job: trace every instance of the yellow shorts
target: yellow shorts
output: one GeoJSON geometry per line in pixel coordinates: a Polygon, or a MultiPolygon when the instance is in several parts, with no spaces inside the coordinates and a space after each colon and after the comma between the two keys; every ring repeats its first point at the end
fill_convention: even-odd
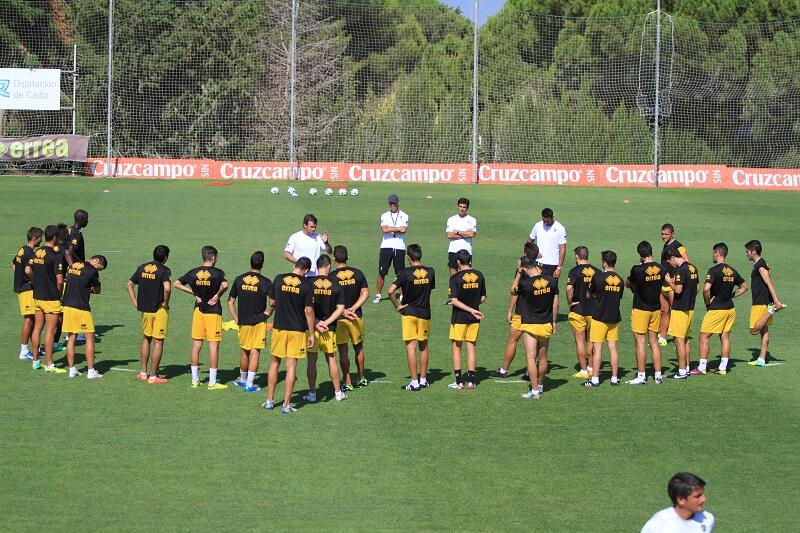
{"type": "Polygon", "coordinates": [[[695,311],[693,310],[687,311],[671,310],[668,332],[669,336],[686,339],[689,335],[694,317],[695,311]]]}
{"type": "Polygon", "coordinates": [[[266,335],[267,329],[267,322],[262,322],[255,325],[245,325],[239,326],[239,330],[238,334],[239,340],[239,345],[241,349],[249,351],[254,349],[261,350],[265,348],[266,335]]]}
{"type": "Polygon", "coordinates": [[[521,315],[517,314],[513,314],[512,317],[511,327],[519,331],[522,331],[521,315]]]}
{"type": "Polygon", "coordinates": [[[641,334],[645,334],[649,331],[658,332],[661,326],[661,310],[647,311],[633,308],[631,314],[631,329],[633,333],[641,334]]]}
{"type": "Polygon", "coordinates": [[[429,337],[430,320],[411,316],[402,316],[402,336],[404,341],[410,341],[414,340],[421,341],[427,341],[429,337]]]}
{"type": "Polygon", "coordinates": [[[364,321],[362,317],[355,320],[347,319],[341,319],[337,322],[336,333],[336,344],[347,344],[351,341],[354,346],[362,343],[364,339],[364,321]]]}
{"type": "Polygon", "coordinates": [[[63,314],[62,331],[66,333],[94,333],[95,329],[91,312],[70,307],[63,307],[63,314]]]}
{"type": "Polygon", "coordinates": [[[619,323],[611,324],[602,322],[592,319],[590,329],[590,342],[596,343],[600,343],[608,341],[617,341],[619,338],[619,323]]]}
{"type": "MultiPolygon", "coordinates": [[[[768,305],[752,305],[750,312],[749,321],[749,325],[750,329],[753,329],[758,321],[761,320],[768,311],[768,305]]],[[[774,315],[769,318],[766,324],[766,326],[772,325],[774,320],[774,315]]]]}
{"type": "Polygon", "coordinates": [[[730,309],[728,310],[708,310],[704,316],[700,329],[701,333],[709,333],[718,334],[730,332],[735,321],[736,315],[735,309],[730,309]]]}
{"type": "Polygon", "coordinates": [[[141,325],[144,336],[164,340],[168,332],[169,312],[162,307],[155,312],[145,312],[141,313],[141,325]]]}
{"type": "Polygon", "coordinates": [[[21,316],[29,316],[35,314],[35,302],[33,298],[33,290],[18,293],[18,299],[20,312],[21,316]]]}
{"type": "Polygon", "coordinates": [[[450,324],[449,337],[451,341],[460,341],[476,342],[478,337],[480,327],[480,323],[474,323],[470,324],[450,324]]]}
{"type": "Polygon", "coordinates": [[[590,328],[591,316],[587,316],[572,312],[568,313],[568,319],[573,329],[580,331],[584,331],[590,328]]]}
{"type": "Polygon", "coordinates": [[[322,352],[326,354],[335,353],[336,349],[336,331],[331,331],[321,332],[315,331],[314,335],[315,342],[313,347],[308,351],[313,352],[322,352]]]}
{"type": "Polygon", "coordinates": [[[214,313],[202,313],[199,308],[195,308],[192,316],[191,337],[195,340],[206,340],[210,342],[219,342],[221,339],[222,323],[222,316],[214,313]]]}
{"type": "Polygon", "coordinates": [[[306,357],[307,333],[305,332],[273,329],[271,339],[271,355],[281,358],[288,358],[301,359],[306,357]]]}
{"type": "Polygon", "coordinates": [[[669,294],[667,293],[673,292],[672,288],[668,285],[662,285],[661,290],[662,293],[666,296],[669,294]]]}
{"type": "Polygon", "coordinates": [[[40,311],[46,314],[62,314],[62,306],[60,300],[34,300],[34,304],[35,310],[40,311]]]}
{"type": "Polygon", "coordinates": [[[545,342],[550,338],[553,332],[553,327],[551,323],[543,324],[527,324],[521,323],[520,331],[527,333],[535,337],[540,342],[545,342]]]}

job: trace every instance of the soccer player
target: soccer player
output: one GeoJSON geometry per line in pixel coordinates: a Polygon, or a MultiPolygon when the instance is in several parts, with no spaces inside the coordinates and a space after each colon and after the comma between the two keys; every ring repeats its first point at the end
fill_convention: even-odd
{"type": "Polygon", "coordinates": [[[296,380],[297,359],[306,358],[306,350],[314,346],[314,328],[313,284],[305,277],[312,266],[308,257],[300,257],[290,272],[276,276],[270,289],[270,308],[274,310],[274,326],[271,338],[271,359],[268,375],[267,398],[260,406],[271,411],[274,407],[274,393],[278,378],[278,373],[281,362],[285,358],[287,365],[284,399],[281,409],[282,414],[296,413],[296,409],[290,404],[292,391],[296,380]]]}
{"type": "Polygon", "coordinates": [[[617,253],[607,250],[601,252],[603,271],[595,274],[589,287],[589,292],[594,300],[594,304],[589,334],[593,350],[592,377],[583,384],[587,387],[596,387],[600,386],[599,377],[602,358],[603,342],[608,344],[612,374],[610,382],[612,386],[619,385],[619,359],[617,347],[617,342],[619,337],[620,305],[624,289],[624,282],[615,269],[617,253]]]}
{"type": "Polygon", "coordinates": [[[591,318],[593,302],[588,296],[588,288],[594,276],[600,270],[589,263],[589,252],[587,247],[579,246],[574,249],[576,266],[569,271],[567,279],[566,296],[569,303],[569,313],[568,317],[573,333],[576,349],[576,355],[579,367],[579,371],[572,376],[583,379],[589,379],[592,372],[591,367],[587,360],[590,349],[588,334],[591,318]]]}
{"type": "Polygon", "coordinates": [[[80,231],[87,226],[89,222],[89,216],[88,212],[82,209],[77,209],[74,214],[74,224],[70,229],[66,241],[66,245],[64,255],[68,266],[77,261],[85,261],[85,247],[83,235],[80,231]]]}
{"type": "Polygon", "coordinates": [[[35,305],[33,296],[31,260],[35,257],[34,250],[41,243],[43,232],[39,227],[31,227],[27,233],[27,243],[20,248],[11,263],[13,274],[13,289],[17,294],[22,323],[20,337],[21,341],[19,359],[24,360],[33,360],[33,354],[28,346],[35,320],[35,305]]]}
{"type": "Polygon", "coordinates": [[[677,379],[688,379],[690,368],[690,344],[688,339],[695,313],[695,301],[698,291],[699,277],[696,267],[684,259],[679,249],[673,249],[668,251],[668,262],[673,273],[665,273],[665,280],[674,295],[671,306],[670,323],[668,332],[674,339],[678,360],[678,371],[673,377],[677,379]]]}
{"type": "Polygon", "coordinates": [[[64,267],[61,256],[54,250],[59,233],[59,227],[55,225],[50,225],[45,228],[44,237],[45,244],[36,250],[33,257],[30,261],[32,269],[33,295],[35,306],[35,317],[31,338],[33,357],[32,366],[34,370],[41,368],[39,348],[42,330],[46,327],[44,338],[44,348],[46,365],[45,370],[52,373],[66,373],[65,369],[56,367],[53,363],[53,354],[57,328],[62,311],[60,299],[63,291],[64,275],[64,267]]]}
{"type": "Polygon", "coordinates": [[[409,218],[407,214],[399,209],[399,197],[395,194],[390,194],[388,198],[389,209],[381,215],[380,224],[382,239],[379,255],[379,266],[376,284],[376,293],[372,303],[380,303],[382,291],[387,273],[391,263],[396,277],[405,266],[405,237],[409,224],[409,218]]]}
{"type": "Polygon", "coordinates": [[[165,264],[169,257],[170,249],[165,245],[157,245],[153,251],[153,260],[139,266],[127,283],[127,291],[132,304],[141,314],[140,319],[143,335],[140,347],[140,357],[141,367],[136,379],[151,384],[166,384],[167,379],[158,376],[158,369],[163,353],[164,341],[167,335],[169,319],[169,302],[171,294],[171,271],[165,264]],[[150,362],[150,372],[148,375],[148,362],[150,362]],[[137,291],[133,291],[136,285],[137,291]]]}
{"type": "Polygon", "coordinates": [[[529,242],[535,242],[539,247],[541,256],[538,261],[542,268],[543,272],[559,278],[560,276],[566,253],[567,236],[565,227],[554,219],[554,214],[551,208],[544,208],[541,213],[542,220],[536,223],[531,230],[529,237],[529,242]]]}
{"type": "Polygon", "coordinates": [[[255,251],[250,258],[250,270],[235,278],[229,294],[228,305],[231,315],[239,328],[238,332],[240,352],[240,377],[234,381],[235,386],[243,387],[245,393],[257,392],[262,389],[253,383],[258,370],[260,353],[265,346],[267,327],[267,321],[271,314],[267,309],[268,295],[273,281],[262,275],[264,260],[264,251],[255,251]]]}
{"type": "Polygon", "coordinates": [[[201,249],[202,265],[189,271],[178,279],[174,285],[175,289],[194,296],[195,300],[195,307],[193,312],[191,333],[192,343],[190,358],[192,381],[192,387],[196,388],[200,386],[199,373],[199,355],[204,340],[208,341],[209,353],[209,375],[208,390],[219,390],[226,389],[228,385],[217,382],[218,360],[222,326],[222,309],[220,298],[228,288],[228,284],[224,271],[215,267],[219,253],[215,247],[206,245],[201,249]]]}
{"type": "Polygon", "coordinates": [[[658,340],[661,318],[661,298],[665,272],[658,263],[654,263],[652,245],[647,241],[641,241],[637,246],[637,251],[640,257],[640,264],[633,266],[626,281],[626,286],[633,291],[633,299],[631,315],[631,327],[635,343],[637,370],[637,377],[626,382],[631,385],[647,384],[646,367],[647,344],[649,340],[653,363],[655,384],[663,384],[661,346],[658,340]]]}
{"type": "Polygon", "coordinates": [[[770,268],[762,256],[762,244],[757,240],[752,240],[745,244],[746,257],[754,263],[751,276],[752,304],[749,321],[750,333],[761,337],[760,351],[758,357],[747,363],[752,366],[765,366],[769,340],[769,326],[773,323],[774,315],[786,307],[779,299],[771,278],[770,268]]]}
{"type": "Polygon", "coordinates": [[[543,272],[536,260],[525,255],[521,259],[521,267],[527,274],[520,281],[511,300],[520,298],[523,302],[520,308],[522,336],[525,349],[528,374],[530,381],[530,390],[522,395],[525,399],[539,399],[544,390],[544,381],[548,365],[548,352],[549,340],[555,331],[559,305],[558,294],[558,281],[552,276],[543,272]]]}
{"type": "Polygon", "coordinates": [[[362,307],[369,297],[369,290],[367,280],[362,271],[347,264],[348,258],[348,252],[346,246],[336,245],[333,250],[336,269],[330,273],[343,289],[345,309],[343,315],[339,318],[336,328],[336,342],[338,346],[339,361],[344,379],[343,387],[350,392],[354,389],[350,372],[350,361],[348,351],[348,344],[352,342],[357,369],[357,378],[356,385],[360,387],[367,386],[369,382],[365,375],[364,326],[362,307]]]}
{"type": "Polygon", "coordinates": [[[457,214],[448,218],[445,231],[447,239],[449,240],[448,253],[448,259],[449,275],[452,276],[459,270],[456,260],[456,253],[461,250],[465,250],[472,256],[472,241],[477,233],[477,222],[475,218],[467,214],[470,204],[469,199],[462,197],[457,200],[457,214]]]}
{"type": "MultiPolygon", "coordinates": [[[[465,248],[456,252],[455,256],[458,273],[451,276],[449,283],[449,290],[453,304],[449,337],[452,342],[452,355],[455,378],[455,382],[450,384],[449,388],[463,389],[461,354],[462,343],[466,343],[468,372],[467,373],[467,388],[471,390],[476,387],[476,367],[477,361],[476,346],[481,320],[484,315],[478,308],[486,299],[486,289],[484,276],[481,272],[472,268],[472,256],[465,248]]],[[[459,209],[462,204],[459,199],[459,209]]]]}
{"type": "MultiPolygon", "coordinates": [[[[674,275],[674,271],[669,264],[669,253],[674,250],[678,251],[682,258],[688,262],[689,258],[685,247],[678,241],[674,237],[674,226],[669,223],[664,223],[661,229],[661,239],[664,243],[661,255],[661,266],[664,271],[674,275]]],[[[658,341],[661,347],[667,346],[667,335],[671,313],[671,307],[674,297],[668,285],[665,285],[663,289],[663,296],[660,301],[661,317],[661,322],[658,341]]]]}
{"type": "Polygon", "coordinates": [[[421,262],[422,252],[420,244],[410,244],[407,249],[407,253],[411,266],[402,270],[388,289],[389,297],[394,307],[402,316],[402,335],[406,348],[407,360],[411,381],[403,388],[408,391],[418,391],[429,386],[427,376],[429,352],[428,345],[431,313],[430,304],[431,291],[435,288],[435,272],[433,268],[423,266],[421,262]],[[420,356],[419,374],[417,370],[416,350],[418,346],[420,356]],[[401,301],[398,302],[395,293],[397,289],[401,289],[401,301]]]}
{"type": "Polygon", "coordinates": [[[314,345],[308,349],[307,370],[307,375],[309,386],[309,391],[303,398],[309,402],[316,402],[317,358],[318,352],[322,351],[326,358],[336,400],[341,401],[347,399],[340,385],[339,369],[335,358],[337,319],[342,316],[345,309],[343,292],[335,277],[330,276],[331,262],[329,256],[323,254],[317,261],[317,277],[310,279],[314,288],[313,304],[315,317],[315,327],[313,331],[314,345]]]}
{"type": "Polygon", "coordinates": [[[725,243],[716,243],[712,249],[712,258],[715,265],[707,273],[703,290],[704,301],[707,311],[702,321],[699,339],[700,351],[699,367],[690,373],[694,374],[706,374],[707,362],[710,346],[710,337],[714,334],[718,334],[721,342],[721,361],[716,371],[720,375],[726,375],[731,350],[730,337],[730,332],[736,317],[735,307],[732,299],[743,294],[748,290],[748,286],[738,272],[726,263],[728,248],[725,243]]]}
{"type": "Polygon", "coordinates": [[[318,220],[313,214],[306,214],[303,220],[303,228],[295,233],[291,235],[285,247],[283,255],[285,259],[294,265],[300,257],[307,257],[312,265],[307,276],[316,276],[316,261],[322,252],[331,253],[332,251],[327,232],[320,234],[316,232],[318,220]]]}
{"type": "Polygon", "coordinates": [[[648,521],[642,528],[641,533],[655,533],[698,532],[710,533],[714,530],[715,520],[712,513],[704,511],[706,500],[704,492],[705,481],[693,474],[681,472],[674,475],[668,483],[668,493],[673,505],[656,513],[648,521]]]}
{"type": "Polygon", "coordinates": [[[94,369],[95,356],[95,340],[93,319],[89,302],[90,294],[101,294],[101,285],[99,273],[107,267],[107,259],[101,255],[95,255],[87,261],[73,261],[67,271],[64,293],[62,298],[63,320],[62,330],[68,335],[67,348],[67,358],[70,379],[81,374],[75,366],[75,344],[79,333],[83,333],[85,340],[85,354],[87,365],[87,379],[98,379],[104,377],[94,369]]]}

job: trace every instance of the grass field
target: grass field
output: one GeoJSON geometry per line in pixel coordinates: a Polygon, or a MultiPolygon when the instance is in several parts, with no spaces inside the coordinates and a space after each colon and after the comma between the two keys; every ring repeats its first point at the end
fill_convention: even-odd
{"type": "MultiPolygon", "coordinates": [[[[88,254],[105,253],[110,264],[102,276],[104,293],[91,299],[100,333],[97,368],[107,375],[97,383],[34,372],[17,358],[19,319],[9,268],[3,268],[0,283],[6,294],[0,313],[5,356],[0,361],[0,430],[4,451],[0,458],[0,513],[5,531],[60,530],[460,530],[637,531],[652,513],[667,506],[666,482],[675,471],[691,470],[707,480],[708,509],[716,515],[720,531],[788,531],[796,527],[791,510],[799,501],[797,336],[800,272],[796,262],[799,195],[793,193],[476,186],[364,185],[359,198],[309,197],[304,183],[297,198],[270,196],[267,183],[243,182],[220,188],[194,182],[2,177],[1,248],[10,262],[29,226],[70,221],[75,208],[88,209],[92,220],[84,232],[88,254]],[[347,244],[353,265],[363,269],[374,287],[379,237],[377,226],[390,192],[396,192],[411,220],[407,241],[423,245],[423,262],[437,269],[431,347],[432,388],[413,394],[399,390],[408,381],[399,321],[389,302],[365,304],[367,365],[372,385],[352,392],[347,402],[334,402],[329,381],[320,363],[323,400],[286,417],[257,408],[263,395],[246,395],[236,388],[218,392],[189,388],[188,362],[191,298],[180,293],[173,294],[170,330],[162,366],[171,383],[155,388],[135,382],[141,329],[123,287],[137,265],[150,259],[154,244],[168,243],[173,280],[200,263],[200,246],[213,243],[220,251],[218,264],[231,278],[247,270],[250,252],[266,251],[265,274],[271,277],[290,268],[280,256],[287,236],[300,228],[304,213],[315,212],[334,244],[347,244]],[[563,316],[551,345],[551,367],[542,401],[521,400],[526,384],[495,381],[486,375],[500,363],[507,332],[505,313],[513,264],[540,209],[549,206],[568,230],[568,250],[584,243],[598,265],[600,249],[616,249],[622,273],[637,261],[636,244],[646,238],[660,251],[659,226],[669,220],[701,272],[711,265],[711,245],[724,240],[732,249],[730,261],[749,281],[750,266],[742,247],[751,237],[762,240],[781,299],[790,305],[772,327],[771,366],[756,369],[746,365],[759,342],[747,332],[748,296],[737,301],[739,316],[733,337],[732,372],[655,386],[585,389],[571,376],[575,359],[570,327],[563,316]],[[451,379],[444,223],[461,194],[469,197],[480,228],[475,243],[475,266],[486,274],[489,293],[477,356],[481,385],[473,392],[448,390],[451,379]]],[[[239,361],[235,333],[223,336],[220,365],[224,381],[233,379],[239,361]]],[[[625,373],[634,368],[633,344],[628,325],[631,296],[625,292],[620,354],[625,373]]],[[[305,365],[301,362],[296,397],[305,392],[305,365]]],[[[511,370],[521,373],[524,360],[519,353],[511,370]]]]}

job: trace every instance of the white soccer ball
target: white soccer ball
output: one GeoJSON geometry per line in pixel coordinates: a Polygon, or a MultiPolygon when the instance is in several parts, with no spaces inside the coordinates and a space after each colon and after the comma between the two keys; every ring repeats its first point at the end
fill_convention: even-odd
{"type": "Polygon", "coordinates": [[[356,188],[352,188],[350,192],[351,196],[357,196],[360,194],[358,189],[356,188]]]}
{"type": "Polygon", "coordinates": [[[333,191],[331,188],[327,188],[324,190],[324,194],[327,196],[329,196],[333,195],[333,191]]]}
{"type": "Polygon", "coordinates": [[[275,186],[270,189],[271,194],[276,195],[278,195],[280,190],[279,189],[277,186],[275,186]]]}
{"type": "Polygon", "coordinates": [[[296,189],[293,187],[288,187],[287,192],[290,196],[292,196],[296,195],[296,189]]]}
{"type": "Polygon", "coordinates": [[[309,189],[309,195],[314,196],[316,196],[318,193],[318,189],[313,187],[309,189]]]}
{"type": "Polygon", "coordinates": [[[347,196],[348,192],[346,188],[342,188],[340,189],[339,190],[339,195],[342,196],[347,196]]]}

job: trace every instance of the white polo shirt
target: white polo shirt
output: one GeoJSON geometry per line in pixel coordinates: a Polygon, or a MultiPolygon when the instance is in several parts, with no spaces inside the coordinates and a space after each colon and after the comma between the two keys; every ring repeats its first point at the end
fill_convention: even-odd
{"type": "Polygon", "coordinates": [[[320,234],[315,232],[310,235],[307,235],[301,230],[290,236],[284,251],[291,253],[297,260],[301,257],[306,257],[311,260],[311,268],[306,276],[315,276],[317,272],[316,262],[322,253],[326,248],[326,244],[322,239],[320,234]]]}
{"type": "MultiPolygon", "coordinates": [[[[469,215],[462,217],[457,214],[448,218],[445,231],[450,232],[463,231],[461,232],[472,231],[477,231],[477,222],[475,218],[469,215]]],[[[454,253],[462,250],[466,250],[472,255],[472,238],[457,239],[450,240],[448,250],[449,253],[454,253]]]]}
{"type": "MultiPolygon", "coordinates": [[[[380,220],[380,226],[397,227],[403,227],[407,228],[409,224],[409,218],[407,214],[399,209],[397,213],[393,213],[389,210],[382,214],[380,220]]],[[[382,242],[380,248],[396,249],[405,251],[406,247],[405,242],[405,233],[382,233],[382,242]]]]}
{"type": "Polygon", "coordinates": [[[673,507],[670,507],[654,514],[643,527],[640,533],[709,533],[713,530],[715,523],[714,516],[710,513],[705,511],[697,513],[689,520],[685,520],[678,515],[673,507]]]}
{"type": "Polygon", "coordinates": [[[541,256],[538,261],[542,264],[558,266],[559,262],[559,247],[567,242],[566,228],[556,220],[551,226],[545,226],[541,220],[533,226],[530,235],[530,239],[534,240],[539,248],[541,256]]]}

